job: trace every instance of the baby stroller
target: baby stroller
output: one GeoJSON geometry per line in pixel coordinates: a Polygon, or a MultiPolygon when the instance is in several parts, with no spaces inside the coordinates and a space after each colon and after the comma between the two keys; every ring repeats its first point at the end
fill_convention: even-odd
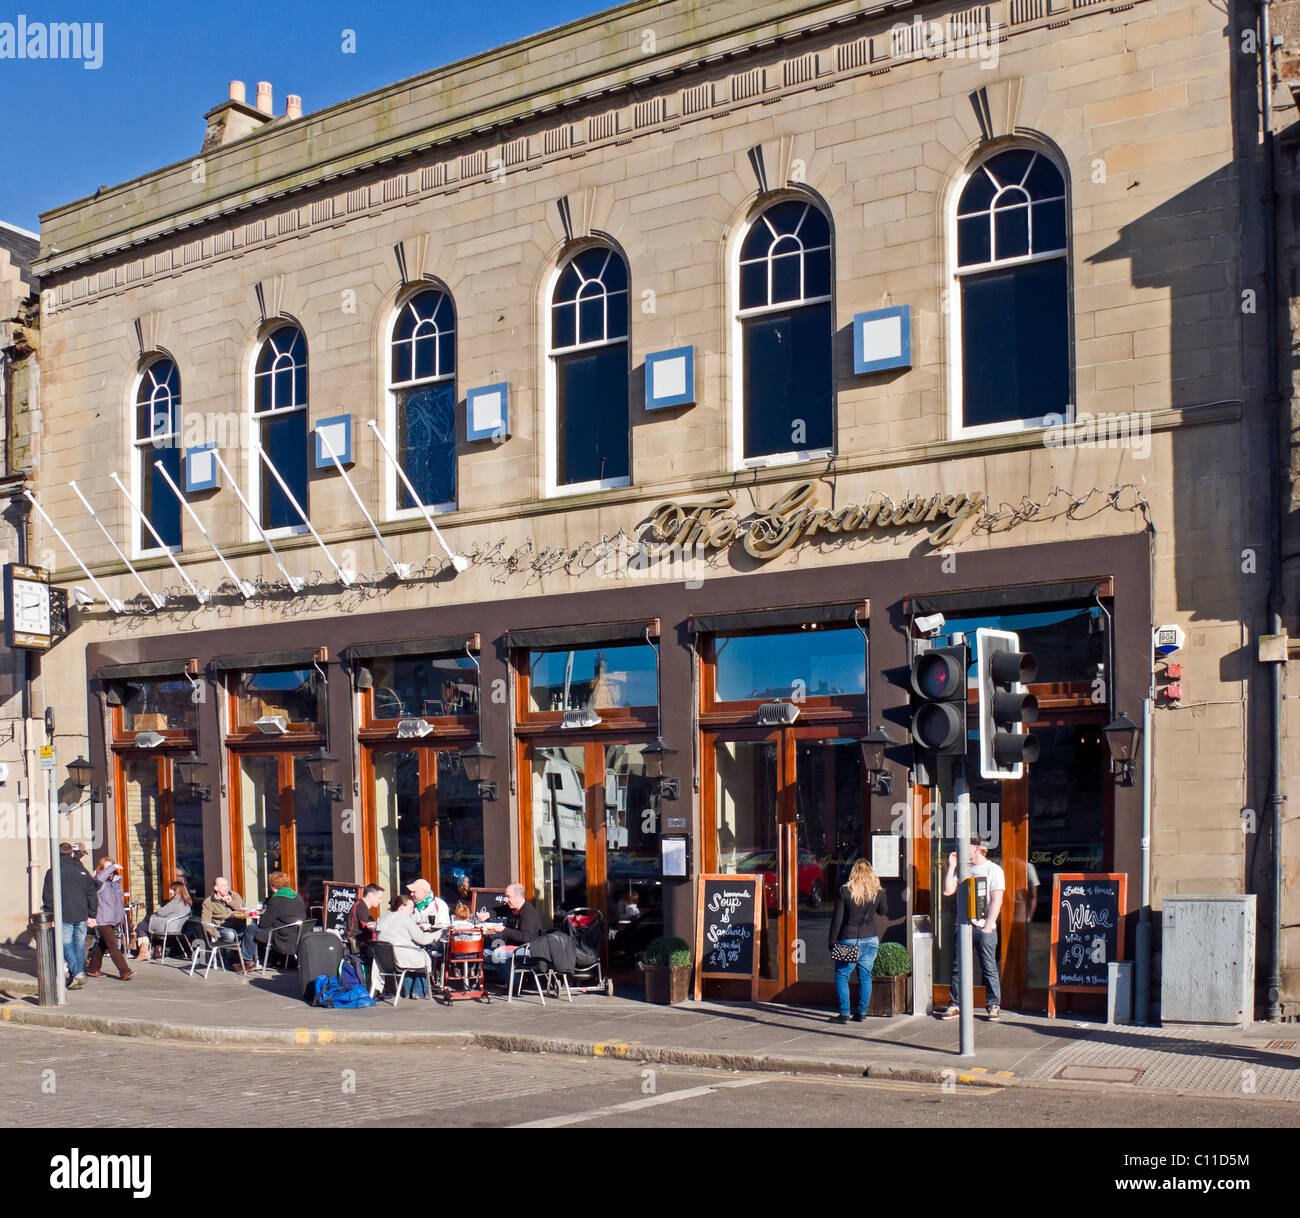
{"type": "Polygon", "coordinates": [[[605,919],[598,909],[580,907],[565,912],[563,919],[564,930],[575,940],[576,966],[569,979],[571,992],[589,993],[602,992],[607,996],[614,996],[613,980],[604,977],[601,962],[601,951],[605,936],[605,919]]]}
{"type": "Polygon", "coordinates": [[[444,1001],[449,1005],[455,1000],[476,999],[490,1004],[491,998],[486,989],[484,978],[483,932],[479,930],[453,930],[449,931],[443,955],[440,984],[444,1001]]]}

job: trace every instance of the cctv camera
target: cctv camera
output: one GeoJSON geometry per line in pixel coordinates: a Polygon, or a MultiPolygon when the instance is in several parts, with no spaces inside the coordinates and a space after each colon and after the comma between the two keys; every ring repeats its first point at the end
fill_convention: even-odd
{"type": "Polygon", "coordinates": [[[915,628],[921,635],[930,636],[940,633],[945,623],[945,617],[941,612],[917,617],[914,621],[915,628]]]}
{"type": "Polygon", "coordinates": [[[86,607],[94,604],[94,597],[83,588],[79,586],[74,586],[72,590],[75,604],[80,607],[86,607]]]}

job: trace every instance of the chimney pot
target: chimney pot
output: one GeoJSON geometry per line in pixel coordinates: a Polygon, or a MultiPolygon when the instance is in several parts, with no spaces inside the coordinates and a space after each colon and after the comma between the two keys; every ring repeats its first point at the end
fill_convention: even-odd
{"type": "Polygon", "coordinates": [[[271,83],[263,81],[257,83],[257,96],[256,109],[268,115],[273,114],[273,91],[271,83]]]}
{"type": "Polygon", "coordinates": [[[246,91],[244,81],[234,80],[229,82],[229,100],[242,103],[246,102],[246,91]]]}
{"type": "Polygon", "coordinates": [[[302,101],[301,96],[297,95],[289,94],[286,99],[286,118],[292,120],[300,118],[302,114],[302,101]]]}

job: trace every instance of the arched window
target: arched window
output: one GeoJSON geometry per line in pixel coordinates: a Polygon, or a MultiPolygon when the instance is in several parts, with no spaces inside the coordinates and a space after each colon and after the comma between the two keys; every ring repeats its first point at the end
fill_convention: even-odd
{"type": "Polygon", "coordinates": [[[1029,148],[1014,148],[996,153],[978,164],[961,190],[956,208],[956,301],[960,322],[953,328],[958,347],[954,364],[958,427],[999,429],[1040,425],[1047,415],[1068,416],[1070,393],[1070,360],[1066,189],[1061,169],[1044,153],[1029,148]]]}
{"type": "MultiPolygon", "coordinates": [[[[453,507],[456,499],[456,465],[455,312],[450,296],[438,289],[424,290],[406,300],[398,310],[391,341],[390,386],[393,396],[397,452],[403,470],[424,506],[453,507]]],[[[399,510],[417,507],[401,478],[396,480],[396,503],[399,510]]]]}
{"type": "Polygon", "coordinates": [[[741,245],[739,263],[739,313],[743,433],[740,452],[745,460],[830,449],[833,441],[831,259],[829,219],[817,206],[802,200],[785,200],[768,207],[754,220],[741,245]]]}
{"type": "MultiPolygon", "coordinates": [[[[182,486],[181,469],[181,389],[179,373],[173,359],[162,357],[151,362],[140,377],[135,400],[135,442],[139,501],[142,512],[167,547],[178,550],[182,544],[182,505],[156,466],[160,463],[178,488],[182,486]]],[[[144,551],[158,548],[158,542],[142,520],[139,525],[138,549],[144,551]]]]}
{"type": "MultiPolygon", "coordinates": [[[[307,345],[300,327],[287,323],[273,330],[264,340],[257,358],[254,374],[254,411],[255,441],[260,444],[304,512],[308,512],[308,486],[307,345]]],[[[261,526],[267,529],[303,526],[300,517],[262,459],[255,455],[261,526]]]]}
{"type": "Polygon", "coordinates": [[[630,468],[629,419],[628,269],[620,254],[612,248],[597,245],[578,252],[562,269],[552,294],[550,347],[555,379],[555,486],[560,487],[614,484],[628,480],[630,468]]]}

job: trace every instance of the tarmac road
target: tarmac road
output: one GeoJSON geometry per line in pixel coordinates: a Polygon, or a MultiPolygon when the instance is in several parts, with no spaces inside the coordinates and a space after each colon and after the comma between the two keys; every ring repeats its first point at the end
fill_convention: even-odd
{"type": "MultiPolygon", "coordinates": [[[[0,1025],[0,1112],[7,1127],[103,1129],[107,1127],[403,1125],[456,1128],[512,1126],[711,1128],[970,1128],[975,1127],[1134,1128],[1133,1147],[1140,1152],[1145,1131],[1178,1128],[1294,1129],[1300,1125],[1300,1103],[1253,1097],[1206,1098],[1126,1091],[1118,1084],[952,1089],[933,1084],[714,1071],[569,1056],[413,1045],[381,1047],[251,1047],[143,1041],[89,1033],[0,1025]]],[[[1257,1139],[1256,1147],[1284,1141],[1257,1139]]]]}

